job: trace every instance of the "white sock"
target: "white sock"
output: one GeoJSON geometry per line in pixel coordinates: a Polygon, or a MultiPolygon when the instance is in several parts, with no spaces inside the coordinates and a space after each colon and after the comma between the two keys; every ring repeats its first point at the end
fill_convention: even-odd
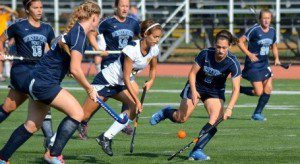
{"type": "Polygon", "coordinates": [[[96,69],[98,74],[101,70],[101,64],[96,64],[96,69]]]}
{"type": "MultiPolygon", "coordinates": [[[[121,124],[118,122],[116,120],[104,134],[105,137],[109,139],[111,139],[123,129],[126,127],[131,120],[129,118],[128,120],[125,124],[121,124]]],[[[124,115],[122,112],[119,116],[122,118],[124,117],[124,115]]]]}

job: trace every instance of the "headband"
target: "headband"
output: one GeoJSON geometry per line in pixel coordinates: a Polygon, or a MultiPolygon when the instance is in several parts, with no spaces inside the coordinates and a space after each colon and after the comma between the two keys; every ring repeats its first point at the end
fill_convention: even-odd
{"type": "Polygon", "coordinates": [[[151,26],[146,29],[144,33],[146,34],[150,29],[156,26],[160,26],[160,24],[159,23],[155,23],[151,25],[151,26]]]}
{"type": "Polygon", "coordinates": [[[25,5],[26,6],[24,6],[26,10],[28,5],[32,0],[29,0],[25,5]]]}

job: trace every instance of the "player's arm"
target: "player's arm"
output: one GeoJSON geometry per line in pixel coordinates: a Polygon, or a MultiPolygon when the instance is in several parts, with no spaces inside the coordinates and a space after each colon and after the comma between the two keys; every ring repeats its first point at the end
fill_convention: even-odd
{"type": "Polygon", "coordinates": [[[251,53],[248,49],[246,45],[247,39],[245,35],[243,35],[243,36],[239,38],[238,42],[238,46],[242,51],[245,55],[247,55],[252,62],[254,62],[258,61],[258,59],[255,54],[251,53]]]}
{"type": "Polygon", "coordinates": [[[77,81],[86,91],[92,100],[96,101],[96,97],[99,95],[97,93],[92,86],[88,81],[85,76],[82,70],[81,65],[82,60],[83,56],[80,52],[76,50],[72,50],[71,53],[70,71],[71,73],[77,81]]]}
{"type": "Polygon", "coordinates": [[[194,63],[189,73],[189,76],[188,77],[191,90],[192,97],[192,101],[195,106],[196,106],[197,103],[199,98],[200,98],[200,96],[196,89],[196,75],[198,71],[199,71],[201,67],[196,63],[194,63]]]}
{"type": "Polygon", "coordinates": [[[157,60],[157,57],[155,57],[151,59],[150,64],[149,76],[149,80],[146,82],[144,86],[146,86],[147,92],[153,85],[154,81],[156,77],[157,60]]]}
{"type": "Polygon", "coordinates": [[[277,43],[273,43],[275,44],[271,45],[271,47],[274,57],[274,64],[276,65],[280,65],[281,63],[279,59],[279,54],[278,47],[277,43]]]}
{"type": "Polygon", "coordinates": [[[4,32],[0,37],[0,60],[4,60],[4,56],[2,55],[5,55],[4,42],[8,39],[6,35],[5,34],[4,32]]]}
{"type": "Polygon", "coordinates": [[[125,85],[131,96],[136,104],[136,108],[140,111],[138,112],[142,112],[142,107],[141,103],[138,98],[134,91],[134,89],[130,81],[130,77],[132,70],[133,62],[131,58],[126,55],[125,56],[123,68],[123,77],[125,85]]]}
{"type": "Polygon", "coordinates": [[[97,32],[93,30],[94,31],[90,31],[87,35],[89,41],[91,45],[95,51],[101,51],[105,52],[100,56],[107,56],[108,54],[108,52],[103,50],[104,49],[101,49],[99,44],[105,44],[105,40],[103,43],[104,38],[98,38],[101,39],[100,43],[98,44],[97,40],[98,32],[97,32]]]}
{"type": "Polygon", "coordinates": [[[224,120],[227,120],[230,116],[231,118],[232,112],[232,111],[238,99],[240,91],[240,87],[241,75],[238,76],[233,78],[232,79],[232,92],[230,100],[226,108],[224,115],[224,120]]]}
{"type": "Polygon", "coordinates": [[[18,15],[18,13],[11,8],[7,6],[1,5],[0,4],[0,9],[3,9],[8,12],[12,14],[17,17],[18,15]]]}

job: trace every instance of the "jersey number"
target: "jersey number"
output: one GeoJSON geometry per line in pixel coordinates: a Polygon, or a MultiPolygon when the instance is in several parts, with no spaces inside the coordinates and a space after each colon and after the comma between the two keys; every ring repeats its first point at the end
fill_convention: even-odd
{"type": "Polygon", "coordinates": [[[262,46],[260,50],[260,55],[268,55],[269,53],[269,46],[262,46]]]}
{"type": "Polygon", "coordinates": [[[42,55],[42,47],[40,46],[32,46],[33,53],[33,57],[41,57],[42,55]]]}
{"type": "Polygon", "coordinates": [[[212,81],[214,77],[212,76],[207,76],[207,78],[206,76],[204,80],[205,82],[210,84],[212,81]]]}

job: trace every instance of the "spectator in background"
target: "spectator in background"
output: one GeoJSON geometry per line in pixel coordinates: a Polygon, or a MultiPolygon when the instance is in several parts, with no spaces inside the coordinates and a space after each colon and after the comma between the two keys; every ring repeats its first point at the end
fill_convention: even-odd
{"type": "MultiPolygon", "coordinates": [[[[11,16],[13,15],[16,16],[18,15],[17,12],[16,12],[10,8],[6,6],[0,5],[0,35],[2,35],[2,33],[6,30],[8,26],[8,22],[12,21],[11,20],[11,16]]],[[[5,79],[2,74],[3,70],[3,63],[1,60],[0,65],[0,82],[6,81],[5,80],[5,79]]]]}

